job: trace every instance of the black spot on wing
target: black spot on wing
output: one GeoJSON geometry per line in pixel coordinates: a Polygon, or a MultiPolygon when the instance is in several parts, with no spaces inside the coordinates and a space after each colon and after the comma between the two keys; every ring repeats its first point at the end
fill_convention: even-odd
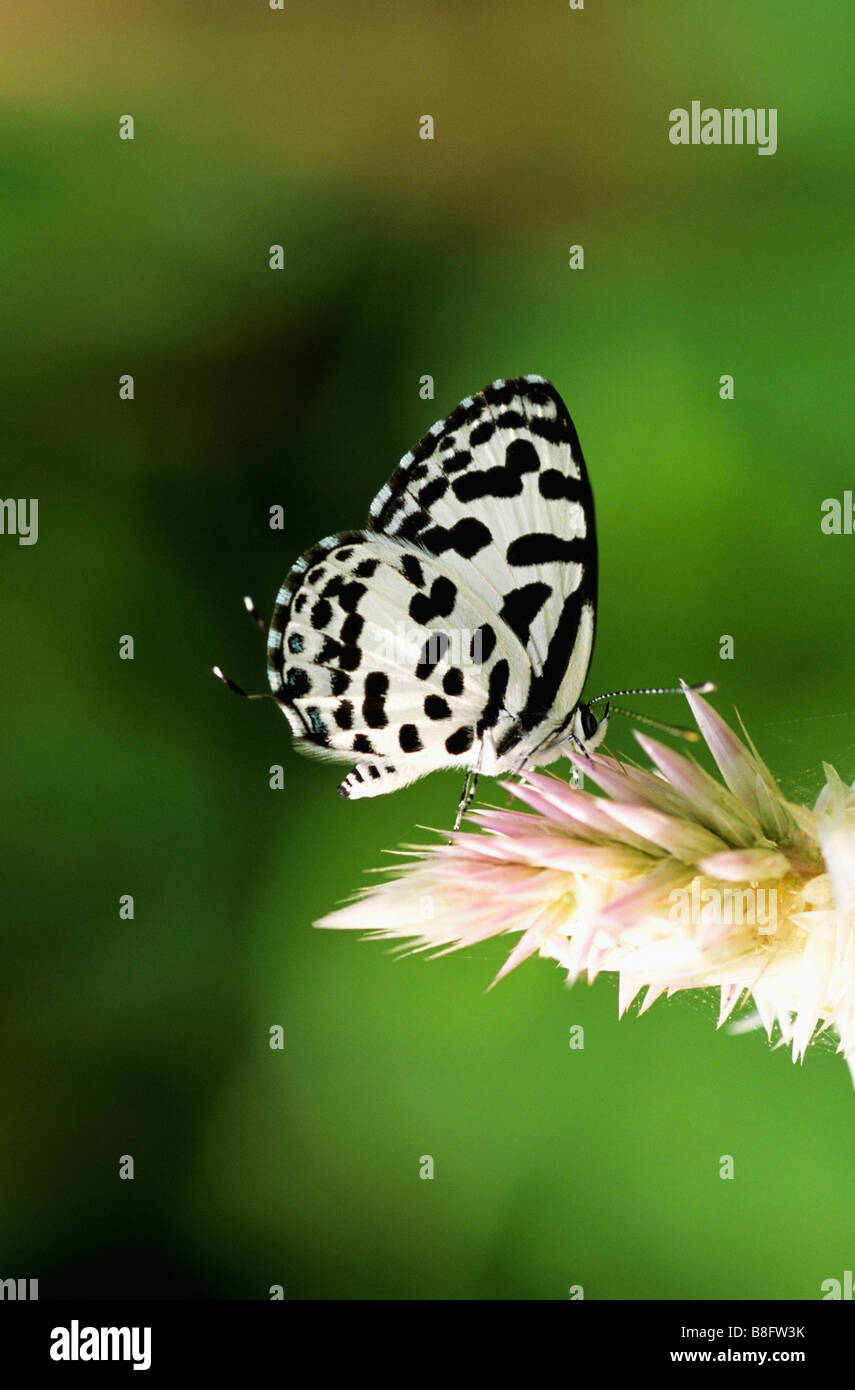
{"type": "Polygon", "coordinates": [[[447,702],[440,696],[433,694],[426,697],[424,703],[424,709],[426,716],[432,720],[439,720],[446,719],[451,717],[451,710],[447,702]]]}
{"type": "Polygon", "coordinates": [[[409,553],[405,553],[401,561],[401,568],[404,575],[412,585],[418,588],[423,588],[425,583],[423,569],[417,557],[409,553]]]}
{"type": "Polygon", "coordinates": [[[540,461],[536,448],[529,440],[515,439],[506,447],[504,464],[485,469],[472,469],[454,480],[452,488],[458,500],[466,503],[485,497],[507,498],[521,495],[524,474],[539,471],[540,461]]]}
{"type": "Polygon", "coordinates": [[[342,585],[338,595],[338,603],[346,613],[355,613],[359,602],[366,591],[366,586],[355,581],[350,581],[342,585]]]}
{"type": "Polygon", "coordinates": [[[536,447],[529,441],[525,439],[515,439],[508,444],[506,451],[506,461],[505,465],[507,469],[522,476],[527,473],[539,471],[540,465],[540,459],[536,447]]]}
{"type": "Polygon", "coordinates": [[[550,533],[528,533],[518,537],[508,545],[506,555],[508,564],[512,566],[540,565],[555,561],[563,562],[584,561],[586,554],[586,546],[584,540],[579,538],[565,539],[550,533]]]}
{"type": "Polygon", "coordinates": [[[443,497],[449,486],[448,479],[441,476],[435,478],[421,489],[417,495],[419,504],[422,508],[429,508],[443,497]]]}
{"type": "Polygon", "coordinates": [[[364,625],[364,619],[357,613],[351,613],[346,618],[342,626],[340,635],[342,643],[348,646],[357,644],[361,635],[364,625]]]}
{"type": "Polygon", "coordinates": [[[311,732],[307,737],[311,741],[322,746],[329,746],[329,732],[318,707],[312,706],[305,709],[305,717],[308,721],[311,732]]]}
{"type": "Polygon", "coordinates": [[[467,751],[472,746],[474,739],[474,733],[471,726],[464,726],[459,728],[445,740],[445,748],[450,755],[459,755],[467,751]]]}
{"type": "Polygon", "coordinates": [[[457,594],[457,589],[454,583],[444,575],[433,581],[429,594],[419,593],[414,594],[409,605],[409,614],[413,621],[425,627],[435,618],[448,616],[453,610],[457,594]]]}
{"type": "Polygon", "coordinates": [[[506,596],[499,615],[512,630],[523,645],[527,643],[533,621],[552,592],[550,586],[541,582],[534,582],[513,590],[506,596]]]}
{"type": "Polygon", "coordinates": [[[474,469],[462,474],[453,483],[454,494],[460,502],[467,504],[485,497],[509,498],[521,495],[523,486],[521,477],[509,471],[501,465],[486,469],[474,469]]]}
{"type": "Polygon", "coordinates": [[[469,437],[470,446],[479,446],[489,441],[489,440],[495,432],[496,426],[492,419],[487,419],[472,428],[469,437]]]}
{"type": "Polygon", "coordinates": [[[494,650],[496,643],[495,632],[489,624],[483,624],[472,635],[470,641],[469,659],[474,664],[482,664],[488,660],[494,650]]]}
{"type": "Polygon", "coordinates": [[[538,480],[538,484],[541,496],[547,500],[583,501],[585,490],[581,480],[554,468],[542,470],[538,480]]]}
{"type": "Polygon", "coordinates": [[[353,721],[353,707],[352,702],[343,699],[334,711],[334,719],[339,728],[343,730],[351,730],[353,721]]]}
{"type": "Polygon", "coordinates": [[[318,665],[326,666],[337,664],[340,660],[342,652],[342,647],[341,643],[331,637],[326,636],[318,654],[315,659],[318,665]]]}
{"type": "Polygon", "coordinates": [[[421,462],[431,457],[437,449],[439,442],[439,434],[430,430],[422,439],[412,452],[413,456],[413,462],[421,462]]]}
{"type": "Polygon", "coordinates": [[[385,699],[389,686],[388,676],[383,672],[372,672],[366,675],[364,682],[365,697],[362,704],[362,714],[364,722],[371,728],[384,728],[388,723],[388,717],[385,710],[385,699]]]}
{"type": "Polygon", "coordinates": [[[390,534],[403,541],[412,541],[418,538],[420,533],[430,522],[429,515],[419,509],[408,514],[399,525],[390,534]]]}
{"type": "Polygon", "coordinates": [[[465,559],[470,559],[491,543],[491,533],[485,524],[475,518],[467,517],[459,521],[451,528],[434,526],[424,532],[420,537],[420,543],[431,553],[438,556],[449,550],[454,550],[465,559]]]}
{"type": "Polygon", "coordinates": [[[450,455],[443,460],[443,468],[446,474],[451,475],[458,472],[467,467],[471,463],[472,457],[470,450],[461,450],[450,455]]]}
{"type": "Polygon", "coordinates": [[[571,451],[577,460],[579,456],[578,445],[578,439],[567,414],[562,418],[553,419],[535,416],[528,417],[528,427],[532,433],[554,444],[567,443],[571,445],[571,451]]]}
{"type": "Polygon", "coordinates": [[[284,681],[284,688],[282,698],[285,703],[290,704],[297,698],[304,696],[311,691],[311,681],[309,675],[302,667],[291,667],[285,672],[284,681]]]}
{"type": "Polygon", "coordinates": [[[429,678],[439,661],[443,659],[448,649],[449,641],[447,634],[440,632],[434,632],[425,642],[415,669],[415,674],[418,679],[424,680],[429,678]]]}
{"type": "Polygon", "coordinates": [[[313,628],[320,630],[327,626],[332,617],[332,607],[328,599],[322,597],[315,602],[311,611],[310,620],[313,628]]]}
{"type": "Polygon", "coordinates": [[[399,744],[402,750],[406,753],[414,753],[422,750],[423,746],[416,726],[410,723],[401,726],[398,734],[399,744]]]}

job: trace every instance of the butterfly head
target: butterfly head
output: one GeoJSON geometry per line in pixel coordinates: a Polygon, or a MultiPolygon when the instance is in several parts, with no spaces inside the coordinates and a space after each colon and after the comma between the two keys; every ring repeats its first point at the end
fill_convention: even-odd
{"type": "Polygon", "coordinates": [[[571,742],[587,754],[592,753],[602,741],[606,733],[609,719],[610,707],[606,701],[604,712],[598,719],[590,705],[580,702],[575,709],[571,725],[571,742]]]}
{"type": "MultiPolygon", "coordinates": [[[[636,721],[661,730],[672,735],[695,741],[699,735],[693,730],[651,719],[647,716],[611,704],[612,695],[625,695],[679,694],[686,690],[692,690],[704,693],[716,689],[713,682],[704,682],[689,686],[648,688],[618,691],[597,696],[588,703],[579,702],[566,726],[567,730],[566,742],[572,750],[590,755],[599,745],[605,736],[611,712],[626,715],[636,721]],[[604,713],[599,717],[594,713],[593,706],[604,703],[604,713]]],[[[564,745],[559,745],[563,753],[564,745]]]]}

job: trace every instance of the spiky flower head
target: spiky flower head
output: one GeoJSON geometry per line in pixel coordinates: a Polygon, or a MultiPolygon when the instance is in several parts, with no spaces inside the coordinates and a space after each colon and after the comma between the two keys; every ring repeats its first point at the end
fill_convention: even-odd
{"type": "Polygon", "coordinates": [[[685,695],[722,778],[721,782],[683,755],[640,733],[636,736],[653,769],[600,755],[573,758],[578,772],[601,789],[599,796],[551,776],[529,771],[507,789],[529,809],[479,809],[469,815],[481,830],[455,832],[450,841],[414,850],[398,873],[319,921],[318,926],[356,929],[383,937],[410,939],[412,950],[455,950],[504,933],[519,935],[496,979],[535,953],[559,962],[571,983],[584,973],[591,982],[601,970],[618,974],[621,1014],[643,990],[642,1013],[661,995],[715,986],[720,992],[719,1026],[740,1005],[753,998],[753,1019],[801,1060],[817,1032],[830,1031],[855,1074],[855,792],[826,764],[824,786],[812,810],[788,801],[749,740],[743,743],[698,693],[684,686],[685,695]]]}

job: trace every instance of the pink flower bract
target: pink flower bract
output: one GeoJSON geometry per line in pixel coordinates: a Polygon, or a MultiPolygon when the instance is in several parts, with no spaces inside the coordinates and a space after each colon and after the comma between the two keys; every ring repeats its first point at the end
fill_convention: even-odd
{"type": "Polygon", "coordinates": [[[574,760],[578,771],[601,790],[599,796],[550,775],[527,771],[507,788],[527,809],[477,809],[469,815],[480,829],[453,833],[450,842],[416,849],[396,872],[317,924],[410,941],[410,950],[455,950],[503,933],[517,936],[497,979],[535,953],[560,963],[571,982],[584,974],[592,982],[601,970],[618,974],[621,1014],[643,990],[642,1012],[661,995],[713,987],[720,991],[719,1024],[751,996],[756,1024],[791,1046],[794,1060],[803,1059],[810,1040],[823,1030],[831,1032],[851,1067],[855,1067],[855,792],[826,764],[824,786],[813,809],[789,802],[754,749],[743,742],[697,692],[685,688],[685,696],[722,777],[720,782],[687,757],[642,734],[636,735],[652,770],[599,754],[574,760]]]}

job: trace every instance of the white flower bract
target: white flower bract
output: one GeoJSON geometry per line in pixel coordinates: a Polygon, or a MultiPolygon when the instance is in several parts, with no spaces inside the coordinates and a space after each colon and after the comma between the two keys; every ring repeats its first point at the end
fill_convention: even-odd
{"type": "Polygon", "coordinates": [[[397,872],[317,924],[410,941],[411,950],[454,950],[500,934],[518,934],[497,979],[536,953],[562,965],[570,981],[608,971],[617,973],[621,1014],[643,992],[642,1013],[661,995],[713,987],[720,991],[719,1025],[751,997],[755,1012],[738,1027],[762,1024],[770,1038],[791,1045],[794,1060],[802,1060],[812,1038],[827,1030],[855,1073],[855,792],[826,764],[825,783],[813,809],[788,801],[749,741],[747,747],[696,691],[683,689],[721,775],[719,782],[691,760],[647,736],[636,734],[653,770],[599,754],[575,760],[578,770],[604,793],[596,795],[551,776],[529,771],[507,789],[529,809],[478,809],[469,816],[481,829],[454,833],[449,842],[413,850],[397,872]]]}

